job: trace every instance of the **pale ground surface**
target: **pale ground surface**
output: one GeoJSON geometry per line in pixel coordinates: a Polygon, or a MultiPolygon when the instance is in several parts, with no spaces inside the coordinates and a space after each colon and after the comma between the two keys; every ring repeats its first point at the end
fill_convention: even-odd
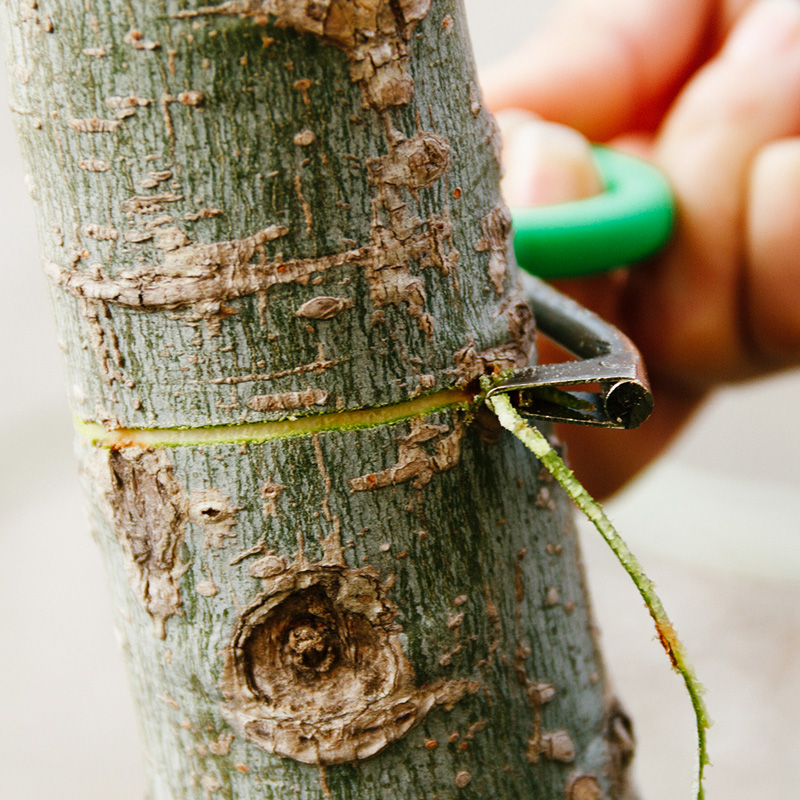
{"type": "MultiPolygon", "coordinates": [[[[9,800],[142,800],[143,784],[134,718],[114,640],[100,558],[86,530],[71,452],[71,432],[59,356],[36,251],[32,215],[16,155],[3,81],[0,87],[0,253],[0,386],[0,797],[9,800]]],[[[765,800],[796,797],[800,778],[800,520],[795,510],[800,482],[800,422],[795,412],[800,373],[796,373],[719,393],[665,459],[609,507],[614,518],[656,583],[709,691],[708,700],[716,724],[711,733],[710,800],[765,800]]],[[[693,728],[687,698],[653,639],[653,629],[639,599],[596,535],[584,536],[587,565],[610,671],[640,734],[636,770],[645,800],[673,800],[691,797],[693,728]]],[[[470,0],[469,6],[479,62],[487,63],[513,45],[541,13],[542,4],[470,0]]]]}

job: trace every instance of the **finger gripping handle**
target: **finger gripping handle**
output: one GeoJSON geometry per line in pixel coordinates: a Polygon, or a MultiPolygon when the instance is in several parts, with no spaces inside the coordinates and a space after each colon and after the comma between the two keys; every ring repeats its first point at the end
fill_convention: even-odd
{"type": "Polygon", "coordinates": [[[593,146],[593,154],[606,190],[592,197],[565,203],[512,209],[515,254],[519,265],[529,273],[548,279],[590,274],[637,262],[656,254],[667,242],[674,226],[675,206],[673,194],[666,178],[657,168],[645,161],[606,147],[593,146]]]}

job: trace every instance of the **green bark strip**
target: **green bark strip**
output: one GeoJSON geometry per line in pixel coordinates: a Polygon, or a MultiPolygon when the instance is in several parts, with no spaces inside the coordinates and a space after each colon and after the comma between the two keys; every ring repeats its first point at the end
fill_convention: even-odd
{"type": "Polygon", "coordinates": [[[78,434],[95,445],[114,447],[126,446],[157,447],[257,442],[336,430],[347,430],[395,423],[412,417],[430,414],[451,407],[466,409],[475,401],[473,395],[460,390],[447,390],[433,395],[385,407],[314,415],[269,422],[207,428],[159,429],[110,429],[98,424],[76,419],[75,427],[78,434]]]}
{"type": "Polygon", "coordinates": [[[703,699],[704,689],[700,683],[652,582],[646,575],[637,559],[620,536],[600,505],[588,493],[554,450],[541,432],[527,424],[514,409],[508,397],[502,393],[487,401],[502,425],[522,442],[552,474],[577,506],[593,524],[612,550],[640,593],[654,621],[658,637],[674,668],[682,676],[694,710],[698,742],[697,799],[701,800],[704,796],[703,780],[705,767],[710,763],[707,751],[707,730],[712,724],[703,699]]]}

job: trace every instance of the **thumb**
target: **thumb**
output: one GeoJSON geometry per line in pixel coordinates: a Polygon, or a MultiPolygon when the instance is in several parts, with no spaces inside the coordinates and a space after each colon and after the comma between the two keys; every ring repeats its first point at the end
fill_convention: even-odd
{"type": "Polygon", "coordinates": [[[576,131],[563,125],[545,121],[530,112],[517,109],[508,109],[497,112],[496,117],[503,138],[502,159],[504,173],[501,186],[505,201],[512,206],[533,206],[553,204],[586,198],[602,191],[602,184],[593,160],[589,142],[576,131]]]}
{"type": "Polygon", "coordinates": [[[572,0],[559,10],[551,22],[522,48],[482,75],[484,97],[490,110],[517,107],[530,110],[548,119],[574,127],[591,139],[603,141],[630,130],[647,126],[647,112],[654,107],[660,108],[701,47],[703,30],[709,12],[710,0],[609,0],[601,4],[593,0],[572,0]]]}

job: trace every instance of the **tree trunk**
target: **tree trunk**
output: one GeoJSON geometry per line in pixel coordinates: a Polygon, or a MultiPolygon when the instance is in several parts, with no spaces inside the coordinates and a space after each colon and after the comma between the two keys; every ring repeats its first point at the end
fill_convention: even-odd
{"type": "Polygon", "coordinates": [[[234,0],[207,7],[188,0],[3,0],[0,11],[13,84],[13,108],[26,160],[69,378],[93,529],[106,557],[117,622],[141,718],[152,798],[535,798],[542,800],[628,797],[626,769],[633,750],[629,724],[608,694],[594,637],[568,501],[536,463],[472,403],[479,375],[526,364],[533,356],[534,326],[508,259],[509,218],[498,193],[497,131],[481,103],[460,2],[450,0],[234,0]]]}

